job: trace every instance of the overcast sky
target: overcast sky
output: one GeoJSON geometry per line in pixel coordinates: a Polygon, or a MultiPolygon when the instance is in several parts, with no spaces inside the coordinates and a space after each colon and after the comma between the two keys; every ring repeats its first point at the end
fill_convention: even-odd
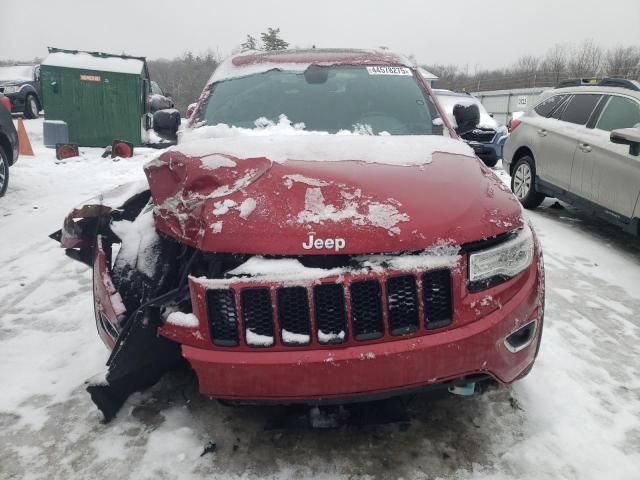
{"type": "Polygon", "coordinates": [[[150,58],[173,57],[187,50],[199,52],[211,49],[225,56],[244,40],[247,33],[257,36],[269,26],[280,27],[282,37],[296,47],[367,47],[386,46],[401,53],[414,54],[420,63],[450,63],[488,68],[507,66],[523,54],[542,54],[555,43],[569,43],[591,38],[603,46],[640,45],[640,0],[481,0],[436,1],[420,0],[320,0],[313,2],[302,0],[233,0],[0,0],[0,59],[28,59],[46,56],[46,46],[138,55],[150,58]]]}

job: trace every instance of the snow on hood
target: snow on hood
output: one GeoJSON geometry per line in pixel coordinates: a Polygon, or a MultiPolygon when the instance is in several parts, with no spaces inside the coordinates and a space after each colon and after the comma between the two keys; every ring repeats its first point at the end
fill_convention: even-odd
{"type": "Polygon", "coordinates": [[[427,164],[431,161],[433,152],[441,152],[474,157],[474,151],[462,141],[443,136],[429,135],[404,135],[400,136],[382,135],[368,135],[346,131],[341,131],[336,134],[318,131],[306,131],[303,124],[291,124],[285,116],[281,116],[278,124],[265,119],[256,120],[256,128],[250,129],[220,124],[212,126],[204,126],[185,130],[180,139],[180,144],[167,150],[179,152],[187,156],[200,157],[217,154],[243,159],[250,158],[266,158],[273,162],[283,163],[289,160],[314,161],[334,161],[355,160],[371,163],[406,166],[427,164]]]}
{"type": "Polygon", "coordinates": [[[469,146],[459,140],[441,136],[394,136],[309,132],[283,118],[277,123],[261,121],[258,128],[248,129],[224,125],[197,128],[186,133],[179,145],[168,149],[144,166],[154,203],[158,230],[194,247],[209,251],[275,255],[300,255],[317,253],[333,247],[311,246],[311,239],[326,239],[343,254],[421,250],[439,238],[453,239],[458,244],[501,233],[507,229],[506,222],[517,227],[521,213],[519,203],[508,190],[500,192],[501,182],[484,169],[469,146]],[[500,225],[485,218],[490,210],[499,210],[500,225]],[[462,218],[470,229],[460,229],[462,218]],[[456,178],[455,188],[451,187],[450,178],[456,178]]]}

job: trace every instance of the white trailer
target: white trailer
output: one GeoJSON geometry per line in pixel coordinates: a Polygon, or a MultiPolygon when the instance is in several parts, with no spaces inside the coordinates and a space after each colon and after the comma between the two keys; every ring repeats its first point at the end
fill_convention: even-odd
{"type": "Polygon", "coordinates": [[[478,98],[488,112],[500,123],[507,125],[511,119],[514,112],[523,112],[535,105],[540,94],[552,87],[535,87],[529,88],[475,92],[471,93],[474,97],[478,98]]]}

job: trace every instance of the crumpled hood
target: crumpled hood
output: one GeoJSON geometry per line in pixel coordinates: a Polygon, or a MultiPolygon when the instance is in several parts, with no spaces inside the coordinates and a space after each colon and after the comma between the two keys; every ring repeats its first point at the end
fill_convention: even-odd
{"type": "Polygon", "coordinates": [[[350,254],[416,251],[442,244],[458,245],[497,235],[522,226],[521,206],[507,187],[487,168],[463,148],[469,149],[463,142],[441,137],[422,137],[423,145],[413,143],[409,149],[405,148],[408,137],[394,138],[355,136],[351,140],[332,135],[283,139],[291,148],[283,150],[281,142],[271,142],[259,137],[246,137],[241,140],[242,152],[230,147],[230,139],[177,147],[164,153],[145,167],[155,206],[157,229],[181,242],[206,251],[270,255],[350,254]],[[267,147],[272,143],[278,146],[276,151],[267,147]],[[338,160],[341,147],[343,160],[338,160]]]}

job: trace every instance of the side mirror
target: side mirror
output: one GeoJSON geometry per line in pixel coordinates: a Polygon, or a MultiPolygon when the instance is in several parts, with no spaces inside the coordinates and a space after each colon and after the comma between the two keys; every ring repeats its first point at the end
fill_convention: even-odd
{"type": "Polygon", "coordinates": [[[187,107],[186,116],[187,118],[191,118],[192,115],[197,107],[197,103],[192,103],[187,107]]]}
{"type": "Polygon", "coordinates": [[[453,114],[457,124],[456,132],[460,135],[464,134],[476,128],[480,121],[480,112],[478,106],[474,104],[466,106],[460,104],[456,104],[453,109],[453,114]]]}
{"type": "Polygon", "coordinates": [[[177,140],[177,132],[181,122],[180,114],[177,110],[171,109],[166,109],[164,110],[160,110],[154,113],[153,118],[153,130],[161,137],[171,140],[177,140]]]}
{"type": "Polygon", "coordinates": [[[629,155],[640,156],[640,128],[625,128],[621,129],[615,130],[610,133],[610,140],[612,143],[619,144],[629,145],[629,155]]]}

